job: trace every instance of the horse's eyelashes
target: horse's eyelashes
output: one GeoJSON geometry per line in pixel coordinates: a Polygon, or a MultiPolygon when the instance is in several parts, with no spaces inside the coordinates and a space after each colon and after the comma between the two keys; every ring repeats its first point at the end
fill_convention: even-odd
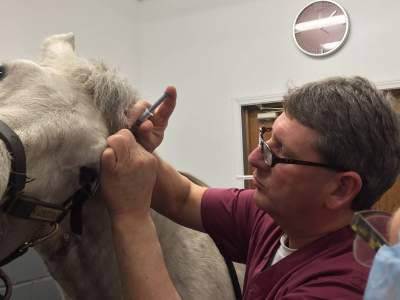
{"type": "Polygon", "coordinates": [[[4,65],[0,65],[0,80],[3,80],[6,76],[6,67],[4,65]]]}

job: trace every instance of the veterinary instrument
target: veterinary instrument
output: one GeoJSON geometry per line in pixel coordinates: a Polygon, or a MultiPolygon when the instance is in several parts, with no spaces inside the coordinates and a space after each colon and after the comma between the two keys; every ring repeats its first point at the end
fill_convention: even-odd
{"type": "Polygon", "coordinates": [[[146,120],[153,115],[153,111],[163,102],[170,96],[168,93],[164,93],[161,98],[158,99],[155,103],[150,106],[150,108],[146,108],[146,109],[144,112],[138,119],[135,123],[133,127],[133,128],[137,128],[146,120]]]}
{"type": "Polygon", "coordinates": [[[252,175],[236,175],[236,179],[241,180],[251,180],[255,177],[252,175]]]}

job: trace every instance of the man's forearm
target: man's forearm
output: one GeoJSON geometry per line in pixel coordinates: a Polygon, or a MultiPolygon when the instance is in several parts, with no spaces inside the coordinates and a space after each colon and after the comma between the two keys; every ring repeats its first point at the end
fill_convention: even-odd
{"type": "Polygon", "coordinates": [[[202,196],[206,189],[205,187],[197,185],[176,171],[174,168],[164,161],[158,158],[157,178],[153,193],[151,205],[153,209],[170,219],[181,225],[200,231],[204,231],[201,218],[201,202],[202,196]]]}
{"type": "Polygon", "coordinates": [[[153,221],[148,216],[143,220],[139,220],[133,216],[131,217],[124,216],[122,219],[117,217],[112,220],[112,226],[114,242],[119,267],[121,276],[121,281],[124,295],[126,300],[137,299],[144,299],[148,300],[155,299],[180,299],[167,271],[153,221]]]}
{"type": "Polygon", "coordinates": [[[158,162],[158,167],[156,183],[153,192],[151,207],[158,212],[170,218],[174,219],[174,216],[177,215],[184,205],[190,191],[190,181],[179,173],[176,169],[157,156],[158,162]]]}

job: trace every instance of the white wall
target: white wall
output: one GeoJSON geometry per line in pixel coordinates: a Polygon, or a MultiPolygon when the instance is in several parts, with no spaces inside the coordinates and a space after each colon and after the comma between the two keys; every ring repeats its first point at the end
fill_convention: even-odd
{"type": "Polygon", "coordinates": [[[138,51],[140,67],[139,85],[144,95],[153,100],[160,96],[165,85],[171,83],[177,86],[179,95],[177,108],[172,120],[160,153],[177,167],[193,173],[213,186],[240,186],[234,176],[241,171],[241,151],[238,141],[240,128],[234,98],[265,95],[284,92],[289,84],[298,85],[308,81],[334,75],[362,75],[377,83],[400,80],[399,60],[400,42],[398,37],[400,1],[396,0],[342,0],[338,1],[348,12],[351,24],[350,36],[341,50],[332,56],[317,59],[306,56],[296,48],[292,38],[292,25],[297,13],[310,1],[298,0],[283,0],[277,1],[257,0],[145,0],[138,4],[138,30],[140,45],[138,51]]]}
{"type": "Polygon", "coordinates": [[[0,31],[1,35],[0,60],[20,58],[40,59],[40,43],[47,36],[58,33],[74,32],[76,39],[76,49],[79,54],[86,57],[102,59],[108,64],[121,70],[132,82],[136,82],[137,69],[136,68],[138,55],[136,51],[137,42],[135,21],[137,1],[125,0],[39,0],[32,1],[19,0],[9,0],[0,2],[1,21],[0,31]]]}

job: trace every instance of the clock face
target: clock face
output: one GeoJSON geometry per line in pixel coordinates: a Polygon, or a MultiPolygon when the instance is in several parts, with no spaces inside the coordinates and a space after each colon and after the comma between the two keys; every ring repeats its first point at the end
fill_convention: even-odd
{"type": "Polygon", "coordinates": [[[295,20],[293,30],[294,39],[296,44],[300,50],[309,55],[316,56],[322,56],[330,54],[337,50],[344,42],[348,34],[349,28],[349,19],[344,9],[338,4],[332,1],[315,1],[305,7],[299,14],[295,20]]]}

